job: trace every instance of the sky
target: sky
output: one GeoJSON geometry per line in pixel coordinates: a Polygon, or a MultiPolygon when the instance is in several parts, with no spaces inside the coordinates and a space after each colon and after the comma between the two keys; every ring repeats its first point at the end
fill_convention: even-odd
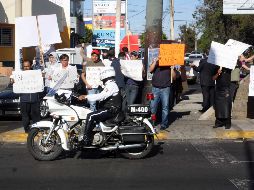
{"type": "MultiPolygon", "coordinates": [[[[146,23],[145,19],[146,11],[146,1],[148,0],[128,0],[128,18],[130,26],[130,29],[133,34],[140,34],[144,32],[146,23]]],[[[193,19],[192,15],[199,4],[200,0],[176,0],[174,1],[175,7],[175,19],[174,17],[175,23],[174,21],[175,29],[175,38],[177,38],[179,33],[179,26],[187,23],[187,25],[192,24],[194,20],[193,19]]],[[[169,40],[170,30],[170,14],[169,10],[170,6],[169,4],[170,0],[163,0],[163,19],[162,23],[163,31],[168,37],[169,40]]],[[[92,12],[92,0],[85,0],[84,5],[84,16],[91,16],[92,12]]]]}

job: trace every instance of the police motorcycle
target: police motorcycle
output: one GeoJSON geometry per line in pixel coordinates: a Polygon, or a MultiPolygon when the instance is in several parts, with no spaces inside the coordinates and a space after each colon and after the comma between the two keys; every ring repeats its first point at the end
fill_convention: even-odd
{"type": "MultiPolygon", "coordinates": [[[[73,92],[66,90],[61,90],[52,98],[48,98],[47,103],[52,121],[40,121],[32,125],[27,138],[27,146],[30,153],[35,159],[44,161],[57,159],[63,151],[76,151],[80,150],[84,151],[91,148],[97,149],[103,151],[117,151],[124,157],[130,159],[140,159],[146,157],[151,151],[154,145],[154,136],[156,132],[152,125],[150,109],[150,105],[141,105],[137,104],[128,106],[128,119],[125,119],[125,114],[122,112],[117,113],[115,117],[103,122],[98,122],[93,130],[93,134],[92,145],[88,147],[82,147],[82,141],[79,137],[83,135],[83,131],[86,121],[87,114],[91,112],[91,111],[88,107],[74,103],[78,96],[73,92]]],[[[148,102],[154,97],[151,93],[147,95],[148,102]]]]}

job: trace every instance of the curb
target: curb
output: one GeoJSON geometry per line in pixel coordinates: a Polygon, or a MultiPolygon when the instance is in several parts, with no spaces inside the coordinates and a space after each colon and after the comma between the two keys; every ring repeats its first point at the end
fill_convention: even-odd
{"type": "Polygon", "coordinates": [[[0,142],[9,143],[26,143],[27,138],[27,134],[26,133],[14,130],[12,131],[5,132],[1,134],[0,135],[0,142]]]}

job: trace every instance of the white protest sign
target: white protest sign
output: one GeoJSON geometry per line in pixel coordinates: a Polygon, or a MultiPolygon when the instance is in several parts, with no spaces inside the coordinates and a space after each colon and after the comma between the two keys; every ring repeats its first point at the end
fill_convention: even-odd
{"type": "Polygon", "coordinates": [[[61,39],[58,26],[57,19],[55,14],[51,15],[39,15],[36,19],[36,16],[20,17],[15,18],[15,29],[16,27],[15,34],[15,70],[20,69],[19,50],[23,48],[24,47],[28,47],[42,45],[47,45],[57,43],[62,43],[61,39]],[[40,33],[41,40],[41,44],[40,45],[39,34],[40,33]]]}
{"type": "Polygon", "coordinates": [[[249,91],[249,95],[247,96],[254,96],[254,66],[251,66],[250,71],[250,76],[249,91]]]}
{"type": "Polygon", "coordinates": [[[39,28],[38,28],[40,32],[41,40],[42,45],[46,45],[51,44],[60,43],[62,42],[59,31],[57,19],[56,14],[51,14],[53,15],[39,15],[38,18],[38,24],[39,28]]]}
{"type": "Polygon", "coordinates": [[[143,74],[143,67],[142,60],[120,60],[121,67],[121,71],[123,74],[123,75],[136,81],[143,81],[142,72],[143,74]]]}
{"type": "Polygon", "coordinates": [[[29,70],[27,71],[14,71],[13,73],[13,77],[14,81],[13,88],[14,93],[31,93],[42,92],[44,89],[43,78],[41,72],[41,70],[29,70]]]}
{"type": "Polygon", "coordinates": [[[244,51],[250,47],[252,46],[248,44],[247,44],[231,39],[229,39],[225,45],[232,48],[233,50],[234,48],[234,50],[238,56],[242,54],[244,51]]]}
{"type": "Polygon", "coordinates": [[[70,65],[65,69],[64,69],[60,67],[59,69],[55,69],[52,75],[52,79],[50,83],[50,87],[53,88],[67,73],[67,77],[63,81],[60,87],[58,88],[71,89],[69,88],[74,88],[74,84],[78,82],[78,75],[76,66],[70,66],[70,65]]]}
{"type": "Polygon", "coordinates": [[[100,75],[101,69],[104,67],[86,67],[86,79],[88,83],[88,84],[92,86],[92,88],[98,88],[98,86],[102,85],[102,81],[100,79],[100,75]]]}
{"type": "Polygon", "coordinates": [[[148,59],[147,74],[147,80],[152,80],[152,78],[153,74],[151,72],[150,74],[149,68],[152,63],[152,62],[154,58],[158,58],[159,54],[159,52],[160,48],[148,48],[148,59]]]}
{"type": "Polygon", "coordinates": [[[35,46],[39,45],[39,38],[38,33],[36,16],[31,16],[27,17],[17,17],[15,20],[15,29],[16,27],[15,34],[15,46],[19,47],[18,48],[35,46]]]}
{"type": "Polygon", "coordinates": [[[111,66],[112,61],[109,60],[109,59],[106,59],[102,60],[103,63],[106,67],[111,66]]]}
{"type": "Polygon", "coordinates": [[[237,61],[239,55],[234,51],[232,51],[232,48],[223,44],[221,44],[217,42],[212,41],[207,62],[213,64],[223,67],[231,69],[234,69],[236,65],[237,61]]]}

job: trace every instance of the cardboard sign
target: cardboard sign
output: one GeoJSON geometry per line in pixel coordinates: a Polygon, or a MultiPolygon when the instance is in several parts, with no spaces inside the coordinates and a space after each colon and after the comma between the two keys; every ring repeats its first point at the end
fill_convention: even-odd
{"type": "Polygon", "coordinates": [[[233,48],[235,52],[236,50],[236,54],[239,56],[240,55],[246,50],[250,47],[252,46],[248,44],[247,44],[231,39],[229,39],[225,45],[232,48],[232,50],[233,48]]]}
{"type": "Polygon", "coordinates": [[[232,47],[221,44],[217,42],[212,41],[207,62],[213,64],[223,67],[231,69],[234,69],[236,65],[238,57],[239,56],[236,51],[232,50],[232,47]]]}
{"type": "Polygon", "coordinates": [[[160,66],[169,66],[180,65],[184,65],[184,60],[185,44],[161,44],[160,47],[159,65],[160,66]]]}
{"type": "Polygon", "coordinates": [[[248,96],[254,96],[254,66],[251,66],[250,71],[250,79],[249,88],[249,92],[248,96]]]}
{"type": "Polygon", "coordinates": [[[27,71],[14,71],[13,73],[13,77],[14,81],[13,88],[14,93],[33,93],[42,92],[44,89],[43,78],[41,72],[41,70],[29,70],[27,71]]]}
{"type": "Polygon", "coordinates": [[[55,69],[52,75],[52,79],[50,83],[50,87],[56,89],[55,85],[56,86],[57,84],[59,89],[60,88],[67,89],[74,88],[74,84],[78,82],[78,75],[76,66],[71,66],[69,65],[67,69],[62,69],[61,67],[57,69],[55,69]],[[59,81],[62,81],[60,85],[59,82],[59,81]]]}
{"type": "Polygon", "coordinates": [[[152,80],[152,78],[153,74],[149,72],[149,68],[155,58],[158,58],[159,56],[160,49],[158,48],[148,48],[148,59],[147,74],[147,80],[152,80]]]}
{"type": "Polygon", "coordinates": [[[123,75],[136,81],[143,81],[142,72],[143,74],[143,65],[142,60],[120,60],[121,67],[121,71],[123,74],[123,75]]]}
{"type": "Polygon", "coordinates": [[[104,67],[86,67],[86,79],[88,83],[88,84],[92,86],[92,88],[98,88],[98,86],[102,85],[102,81],[100,79],[100,75],[101,69],[104,67]]]}

